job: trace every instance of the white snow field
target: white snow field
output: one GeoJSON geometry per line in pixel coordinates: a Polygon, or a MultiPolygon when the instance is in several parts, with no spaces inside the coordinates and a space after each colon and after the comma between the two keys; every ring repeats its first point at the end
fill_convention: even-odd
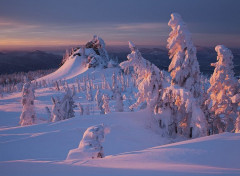
{"type": "MultiPolygon", "coordinates": [[[[22,110],[21,99],[21,92],[6,94],[0,101],[0,176],[71,176],[75,175],[88,176],[113,176],[117,175],[122,176],[134,175],[139,176],[151,176],[156,175],[160,176],[177,175],[189,176],[196,175],[224,175],[229,176],[233,175],[240,176],[240,164],[239,160],[240,152],[240,133],[225,133],[188,140],[183,137],[172,138],[162,137],[157,129],[152,123],[149,123],[150,112],[146,109],[132,112],[128,109],[129,103],[134,103],[134,92],[136,92],[136,88],[128,87],[123,93],[124,97],[124,112],[115,112],[114,106],[116,102],[111,99],[109,104],[111,113],[105,114],[100,114],[95,101],[87,101],[85,91],[76,92],[75,101],[76,104],[80,103],[84,107],[89,106],[90,110],[90,115],[80,115],[79,108],[75,108],[75,117],[69,119],[56,122],[48,122],[48,115],[44,108],[48,106],[50,110],[52,106],[51,97],[61,96],[63,92],[63,85],[60,85],[60,91],[56,91],[54,86],[40,87],[35,90],[35,94],[36,98],[35,103],[36,115],[38,119],[37,124],[29,126],[19,126],[19,118],[22,110]],[[102,143],[105,158],[89,159],[85,159],[81,158],[72,160],[66,160],[69,151],[78,148],[80,142],[86,129],[99,124],[103,124],[109,131],[102,143]]],[[[69,60],[57,71],[40,79],[51,80],[64,79],[68,82],[70,87],[78,84],[74,81],[75,77],[80,79],[84,76],[94,77],[93,82],[94,85],[101,85],[103,81],[102,76],[104,74],[107,81],[111,80],[112,72],[118,73],[119,68],[97,69],[81,67],[82,63],[78,56],[69,60]]],[[[102,93],[107,93],[111,97],[112,91],[103,88],[102,93]]],[[[91,91],[95,97],[96,88],[91,91]]]]}
{"type": "Polygon", "coordinates": [[[88,70],[85,66],[83,61],[85,61],[79,56],[75,56],[72,58],[67,60],[59,69],[52,73],[48,75],[38,79],[37,81],[44,80],[53,80],[66,79],[70,79],[75,77],[83,73],[88,70]]]}

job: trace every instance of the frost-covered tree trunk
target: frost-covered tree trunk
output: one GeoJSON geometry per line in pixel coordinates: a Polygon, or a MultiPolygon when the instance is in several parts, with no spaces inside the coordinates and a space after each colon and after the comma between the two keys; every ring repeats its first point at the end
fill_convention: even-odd
{"type": "Polygon", "coordinates": [[[55,84],[55,89],[58,91],[60,91],[60,89],[58,81],[56,81],[55,84]]]}
{"type": "Polygon", "coordinates": [[[34,99],[35,99],[33,87],[32,88],[31,82],[27,82],[23,85],[22,94],[22,103],[23,107],[22,112],[20,117],[20,121],[19,123],[21,126],[30,125],[34,124],[36,120],[36,115],[34,107],[34,99]]]}
{"type": "Polygon", "coordinates": [[[125,77],[124,77],[123,73],[121,73],[120,80],[121,84],[121,88],[122,92],[124,92],[126,88],[125,79],[125,77]]]}
{"type": "Polygon", "coordinates": [[[209,99],[205,103],[208,108],[209,113],[208,120],[211,125],[211,133],[216,134],[214,133],[219,133],[228,131],[229,132],[233,130],[234,126],[234,122],[236,118],[237,114],[237,102],[233,103],[231,99],[238,91],[239,87],[237,80],[234,76],[233,67],[233,60],[232,62],[233,57],[232,53],[229,49],[222,45],[217,45],[215,49],[217,53],[217,62],[211,65],[215,67],[214,72],[210,79],[210,87],[208,90],[209,95],[209,99]]]}
{"type": "Polygon", "coordinates": [[[100,114],[104,114],[104,110],[102,106],[103,106],[102,94],[98,86],[97,89],[95,97],[95,100],[97,104],[98,109],[100,110],[100,114]]]}
{"type": "Polygon", "coordinates": [[[123,112],[124,111],[123,98],[119,89],[118,87],[115,92],[115,98],[116,96],[115,101],[116,101],[115,110],[117,112],[123,112]]]}
{"type": "Polygon", "coordinates": [[[88,101],[92,101],[93,99],[92,92],[92,88],[89,82],[88,81],[86,92],[86,98],[88,101]]]}
{"type": "Polygon", "coordinates": [[[85,115],[90,115],[90,110],[89,105],[86,105],[84,111],[85,115]]]}
{"type": "Polygon", "coordinates": [[[112,90],[115,91],[117,85],[116,84],[116,78],[115,71],[112,76],[112,90]]]}
{"type": "Polygon", "coordinates": [[[48,121],[51,122],[52,121],[51,116],[51,112],[49,108],[49,107],[46,106],[45,109],[48,116],[48,121]]]}
{"type": "Polygon", "coordinates": [[[80,111],[80,115],[83,115],[84,114],[84,110],[82,105],[81,104],[80,102],[78,105],[80,111]]]}
{"type": "Polygon", "coordinates": [[[240,133],[240,85],[237,87],[239,87],[238,89],[238,93],[232,97],[231,98],[232,103],[237,104],[237,117],[234,125],[235,133],[240,133]]]}
{"type": "Polygon", "coordinates": [[[109,103],[109,99],[108,95],[104,94],[102,98],[103,102],[102,108],[104,109],[104,114],[108,114],[110,112],[109,103]]]}
{"type": "Polygon", "coordinates": [[[172,30],[167,41],[168,42],[167,47],[169,49],[169,53],[171,61],[171,62],[168,69],[171,74],[172,79],[171,84],[172,85],[178,85],[192,92],[193,96],[197,99],[201,94],[200,77],[200,73],[199,64],[197,60],[196,53],[196,49],[192,42],[191,35],[186,25],[183,21],[180,15],[176,13],[172,13],[174,14],[171,14],[171,18],[168,24],[171,28],[172,30]]]}
{"type": "Polygon", "coordinates": [[[239,113],[237,118],[235,122],[235,133],[240,133],[240,113],[239,113]]]}
{"type": "Polygon", "coordinates": [[[102,78],[103,79],[102,84],[102,89],[107,89],[108,85],[107,87],[107,83],[105,75],[103,75],[102,78]]]}

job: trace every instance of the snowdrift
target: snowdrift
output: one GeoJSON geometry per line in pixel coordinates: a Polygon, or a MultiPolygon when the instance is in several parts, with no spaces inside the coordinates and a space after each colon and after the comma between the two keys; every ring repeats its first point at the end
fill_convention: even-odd
{"type": "Polygon", "coordinates": [[[37,79],[37,81],[46,80],[53,80],[67,79],[65,80],[71,79],[87,71],[88,69],[87,65],[86,67],[86,62],[84,58],[80,56],[73,56],[64,63],[59,69],[52,73],[41,78],[37,79]]]}

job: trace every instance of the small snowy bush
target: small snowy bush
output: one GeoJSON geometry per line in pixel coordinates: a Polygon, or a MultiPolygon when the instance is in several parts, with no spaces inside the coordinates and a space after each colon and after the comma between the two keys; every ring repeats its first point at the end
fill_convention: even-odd
{"type": "Polygon", "coordinates": [[[51,121],[54,122],[71,118],[75,116],[74,108],[77,107],[74,103],[74,102],[73,98],[75,94],[74,90],[72,90],[69,88],[67,88],[64,97],[61,99],[52,97],[53,106],[52,109],[52,114],[51,121]]]}
{"type": "Polygon", "coordinates": [[[103,124],[99,124],[101,125],[92,126],[90,127],[84,132],[82,140],[81,140],[78,148],[76,149],[70,150],[67,157],[67,160],[72,160],[76,159],[80,160],[89,159],[103,158],[104,157],[104,153],[102,143],[104,140],[105,135],[108,131],[107,128],[105,128],[103,124]]]}

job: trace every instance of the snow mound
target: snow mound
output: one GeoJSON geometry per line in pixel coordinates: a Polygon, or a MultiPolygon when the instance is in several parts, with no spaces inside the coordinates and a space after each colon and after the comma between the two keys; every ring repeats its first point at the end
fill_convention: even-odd
{"type": "Polygon", "coordinates": [[[80,159],[86,159],[93,158],[91,159],[98,158],[103,158],[104,156],[103,147],[101,143],[104,141],[105,129],[103,124],[99,124],[101,125],[97,125],[89,127],[84,133],[82,140],[81,140],[78,148],[76,149],[70,150],[68,156],[67,155],[67,160],[80,159]]]}
{"type": "Polygon", "coordinates": [[[86,67],[86,61],[83,57],[76,55],[78,56],[73,56],[68,59],[59,69],[52,73],[41,78],[37,79],[37,81],[48,80],[54,80],[67,79],[65,80],[71,79],[87,71],[88,69],[88,67],[86,67]]]}

